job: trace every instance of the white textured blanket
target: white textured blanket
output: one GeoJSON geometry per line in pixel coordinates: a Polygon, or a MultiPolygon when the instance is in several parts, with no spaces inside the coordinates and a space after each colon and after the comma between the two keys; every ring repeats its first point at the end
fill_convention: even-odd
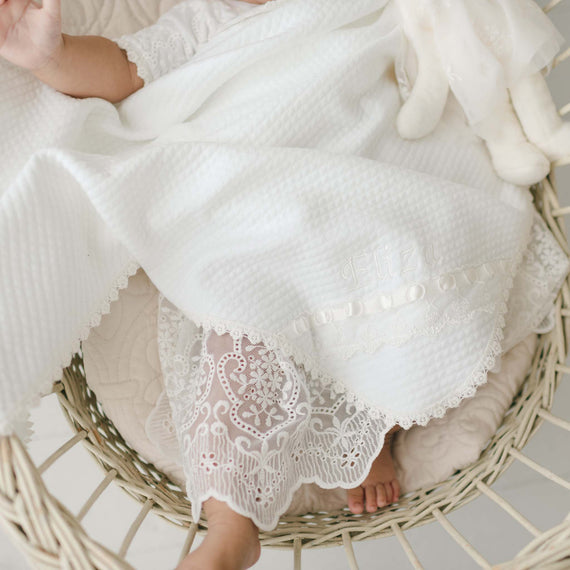
{"type": "MultiPolygon", "coordinates": [[[[401,35],[392,10],[384,10],[385,0],[280,0],[230,22],[186,64],[145,87],[117,107],[100,99],[76,100],[55,92],[4,62],[0,62],[0,150],[4,165],[0,173],[0,391],[0,433],[10,432],[39,393],[61,375],[61,371],[129,276],[141,265],[162,293],[196,323],[251,336],[288,353],[300,364],[391,423],[425,422],[474,392],[500,352],[508,296],[531,236],[533,208],[529,192],[497,180],[482,145],[458,144],[467,128],[460,112],[452,109],[435,134],[417,143],[403,142],[394,131],[394,116],[401,103],[392,68],[401,48],[401,35]]],[[[529,310],[535,327],[548,312],[554,284],[564,276],[562,269],[529,310]]]]}
{"type": "MultiPolygon", "coordinates": [[[[169,447],[178,445],[174,437],[170,437],[166,448],[153,444],[157,436],[164,441],[164,436],[152,433],[152,428],[165,430],[165,425],[174,428],[171,417],[162,417],[160,422],[148,421],[164,390],[165,380],[161,371],[157,340],[158,298],[159,293],[141,268],[129,281],[128,287],[120,291],[118,300],[112,304],[110,313],[103,316],[100,325],[92,330],[87,340],[82,343],[83,362],[90,389],[94,391],[106,414],[128,443],[157,468],[184,488],[185,478],[179,453],[170,453],[169,447]]],[[[431,421],[425,426],[417,426],[398,432],[394,442],[395,466],[402,494],[445,480],[455,471],[468,465],[477,459],[485,445],[495,432],[527,374],[536,347],[536,334],[531,334],[503,355],[499,374],[490,373],[484,386],[480,387],[473,398],[463,400],[459,407],[448,411],[443,418],[431,421]]],[[[346,489],[323,489],[312,483],[305,483],[295,491],[288,513],[302,513],[341,508],[347,504],[346,489]]],[[[283,453],[282,466],[288,462],[287,455],[283,453]]]]}

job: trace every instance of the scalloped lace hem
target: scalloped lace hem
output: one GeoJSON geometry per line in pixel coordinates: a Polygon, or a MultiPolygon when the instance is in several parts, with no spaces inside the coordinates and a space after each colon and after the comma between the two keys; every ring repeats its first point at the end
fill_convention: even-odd
{"type": "MultiPolygon", "coordinates": [[[[499,314],[485,353],[475,371],[459,389],[442,401],[415,415],[398,415],[372,406],[348,390],[345,391],[346,400],[353,404],[360,419],[360,430],[351,443],[353,452],[344,459],[353,463],[339,475],[339,468],[330,468],[325,453],[310,464],[311,473],[300,473],[284,478],[290,480],[277,488],[270,478],[276,473],[276,465],[282,470],[276,474],[277,478],[289,469],[287,463],[297,466],[295,461],[282,458],[274,464],[266,447],[260,454],[256,452],[255,444],[247,444],[248,452],[244,454],[242,446],[235,446],[228,440],[220,447],[220,433],[212,439],[203,439],[206,429],[203,424],[197,430],[200,434],[195,438],[184,434],[184,428],[179,435],[183,454],[178,456],[178,461],[182,466],[186,481],[186,493],[192,505],[192,515],[194,522],[199,523],[203,502],[210,497],[226,502],[232,510],[250,519],[263,531],[273,530],[291,503],[294,493],[304,483],[314,483],[325,489],[343,488],[348,489],[359,486],[366,478],[376,457],[380,454],[388,431],[397,423],[406,430],[414,423],[425,426],[431,418],[442,417],[447,409],[459,406],[462,400],[475,395],[476,389],[487,381],[488,371],[492,369],[501,350],[502,328],[504,324],[503,314],[499,314]],[[236,474],[240,480],[247,473],[258,476],[254,486],[260,491],[260,496],[246,495],[241,484],[236,486],[236,474]],[[366,416],[371,420],[365,424],[361,423],[366,416]]],[[[298,453],[298,449],[291,450],[288,437],[285,443],[272,453],[287,454],[292,459],[298,453]]],[[[315,429],[311,436],[314,449],[318,446],[316,442],[322,434],[315,429]]],[[[343,434],[335,434],[339,439],[343,434]]],[[[506,305],[501,309],[506,312],[506,305]]]]}
{"type": "MultiPolygon", "coordinates": [[[[513,286],[513,276],[507,274],[490,336],[479,360],[467,378],[446,397],[414,414],[403,414],[369,403],[341,382],[332,378],[318,368],[314,360],[293,347],[282,335],[269,333],[202,316],[181,313],[159,293],[159,353],[168,402],[147,425],[149,438],[160,447],[167,447],[170,438],[170,450],[182,466],[194,521],[198,523],[203,501],[212,496],[228,503],[233,510],[251,519],[262,530],[272,530],[290,505],[294,492],[304,483],[315,483],[324,489],[357,487],[364,481],[384,444],[386,433],[396,424],[407,430],[414,424],[425,425],[433,418],[442,418],[448,409],[458,407],[463,400],[474,396],[478,387],[486,382],[501,353],[508,297],[513,286]]],[[[515,275],[527,247],[520,251],[513,264],[515,275]]]]}
{"type": "MultiPolygon", "coordinates": [[[[205,331],[214,331],[219,335],[230,334],[234,340],[246,335],[253,344],[262,343],[270,350],[280,350],[294,361],[297,366],[301,366],[313,379],[324,387],[332,386],[337,394],[345,394],[347,401],[355,404],[357,410],[367,410],[373,419],[383,418],[393,424],[398,424],[407,429],[414,424],[425,425],[430,419],[443,417],[446,409],[458,406],[463,399],[474,396],[477,388],[486,381],[487,372],[493,368],[502,351],[501,341],[504,337],[505,315],[508,309],[507,300],[513,285],[513,277],[508,275],[503,293],[503,301],[498,303],[497,318],[494,330],[484,355],[466,382],[445,399],[426,408],[421,413],[411,414],[401,414],[384,407],[381,408],[369,403],[339,380],[332,377],[321,369],[315,358],[307,354],[291,344],[284,335],[265,332],[259,329],[194,313],[185,313],[186,316],[205,331]]],[[[523,254],[520,254],[514,266],[518,267],[523,254]]],[[[159,292],[159,302],[166,298],[159,292]]]]}

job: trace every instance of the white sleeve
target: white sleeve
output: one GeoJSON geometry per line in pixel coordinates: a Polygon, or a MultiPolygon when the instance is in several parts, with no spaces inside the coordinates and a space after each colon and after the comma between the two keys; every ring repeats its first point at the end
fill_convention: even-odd
{"type": "Polygon", "coordinates": [[[195,52],[198,44],[206,42],[227,22],[256,6],[237,0],[183,0],[162,15],[155,23],[132,34],[121,36],[113,41],[126,51],[128,59],[136,65],[138,75],[146,84],[152,81],[187,62],[195,52]]]}
{"type": "Polygon", "coordinates": [[[201,37],[200,28],[197,22],[201,15],[203,3],[192,0],[184,0],[160,16],[155,23],[132,34],[121,36],[112,40],[125,50],[129,60],[137,66],[137,72],[139,76],[146,84],[152,81],[187,62],[195,52],[197,44],[206,39],[201,37]]]}

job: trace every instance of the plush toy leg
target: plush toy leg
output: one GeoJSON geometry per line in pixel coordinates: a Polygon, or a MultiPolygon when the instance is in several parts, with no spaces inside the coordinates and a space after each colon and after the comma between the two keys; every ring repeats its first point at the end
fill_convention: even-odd
{"type": "Polygon", "coordinates": [[[446,104],[449,89],[448,80],[442,69],[432,35],[433,31],[422,21],[422,17],[415,0],[398,0],[398,6],[401,14],[405,32],[412,44],[417,57],[418,71],[410,96],[402,107],[397,119],[397,128],[401,137],[407,139],[415,139],[420,138],[432,132],[440,121],[446,104]]]}
{"type": "Polygon", "coordinates": [[[511,90],[512,100],[522,126],[529,140],[538,147],[552,162],[570,155],[570,123],[564,122],[558,113],[547,84],[542,74],[538,72],[519,81],[511,90]]]}
{"type": "Polygon", "coordinates": [[[484,120],[474,125],[474,130],[486,143],[496,171],[501,178],[514,184],[526,186],[536,183],[543,179],[550,171],[550,162],[538,148],[528,142],[515,113],[506,91],[505,92],[504,99],[494,112],[484,120]]]}

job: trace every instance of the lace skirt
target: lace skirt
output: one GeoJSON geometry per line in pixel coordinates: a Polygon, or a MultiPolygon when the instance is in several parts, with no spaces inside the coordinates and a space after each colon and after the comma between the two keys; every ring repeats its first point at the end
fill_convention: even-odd
{"type": "Polygon", "coordinates": [[[381,450],[385,435],[392,426],[355,402],[348,401],[346,393],[337,393],[333,385],[327,386],[314,382],[306,372],[278,349],[268,349],[261,343],[252,343],[247,336],[232,337],[230,333],[221,334],[197,326],[160,293],[158,320],[158,344],[165,388],[147,422],[147,432],[151,440],[173,459],[182,463],[187,493],[192,503],[192,517],[198,522],[203,502],[210,497],[225,501],[233,510],[252,519],[261,530],[272,530],[290,504],[294,492],[303,483],[314,482],[324,488],[355,487],[364,480],[374,459],[381,450]]]}

